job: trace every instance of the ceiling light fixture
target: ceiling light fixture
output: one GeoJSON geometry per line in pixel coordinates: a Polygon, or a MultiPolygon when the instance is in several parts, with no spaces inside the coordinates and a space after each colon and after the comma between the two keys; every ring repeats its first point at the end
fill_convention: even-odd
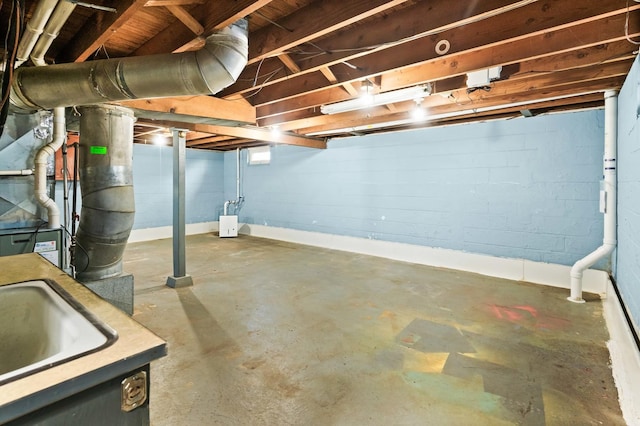
{"type": "Polygon", "coordinates": [[[369,107],[384,105],[411,100],[421,99],[431,94],[431,85],[416,86],[372,95],[373,99],[369,102],[361,97],[331,104],[321,106],[321,112],[324,114],[335,114],[345,112],[352,111],[369,107]]]}
{"type": "MultiPolygon", "coordinates": [[[[426,116],[425,119],[430,121],[480,113],[503,109],[523,106],[536,103],[541,103],[574,97],[582,96],[594,93],[595,92],[584,92],[575,94],[558,96],[540,99],[517,102],[507,104],[483,107],[472,109],[468,109],[426,116]]],[[[408,125],[416,122],[413,118],[410,118],[378,123],[367,124],[359,126],[328,130],[306,133],[305,136],[330,136],[337,135],[341,133],[347,133],[352,134],[356,132],[380,129],[408,125]]]]}
{"type": "Polygon", "coordinates": [[[167,145],[167,137],[163,134],[155,134],[153,137],[153,144],[156,145],[167,145]]]}
{"type": "Polygon", "coordinates": [[[415,100],[416,104],[414,108],[411,111],[411,116],[414,121],[420,121],[426,118],[426,112],[422,105],[423,98],[420,98],[415,100]]]}

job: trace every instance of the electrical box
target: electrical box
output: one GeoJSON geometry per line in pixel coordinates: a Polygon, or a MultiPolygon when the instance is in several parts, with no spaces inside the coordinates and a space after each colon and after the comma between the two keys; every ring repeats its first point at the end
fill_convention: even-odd
{"type": "Polygon", "coordinates": [[[475,87],[479,87],[488,86],[492,81],[499,80],[501,72],[501,67],[493,67],[491,68],[467,73],[467,87],[471,88],[475,87]]]}
{"type": "Polygon", "coordinates": [[[219,235],[221,238],[236,237],[238,236],[238,215],[221,215],[219,218],[219,235]]]}

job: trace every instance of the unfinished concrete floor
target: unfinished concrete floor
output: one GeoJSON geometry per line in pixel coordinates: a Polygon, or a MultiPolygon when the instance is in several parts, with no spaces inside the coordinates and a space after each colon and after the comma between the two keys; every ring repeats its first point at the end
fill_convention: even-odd
{"type": "Polygon", "coordinates": [[[125,269],[135,275],[135,318],[168,341],[169,355],[152,364],[151,415],[153,425],[508,425],[623,425],[605,343],[608,338],[600,302],[593,300],[580,306],[566,301],[567,291],[360,255],[243,236],[225,240],[211,234],[187,237],[187,268],[194,280],[194,287],[174,290],[163,285],[172,272],[171,239],[128,245],[125,269]]]}

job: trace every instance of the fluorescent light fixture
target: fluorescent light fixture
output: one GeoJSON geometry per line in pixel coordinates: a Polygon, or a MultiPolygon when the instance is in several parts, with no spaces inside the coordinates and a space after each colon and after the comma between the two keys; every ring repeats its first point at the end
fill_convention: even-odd
{"type": "Polygon", "coordinates": [[[419,99],[431,94],[431,85],[423,85],[376,94],[373,95],[371,100],[362,97],[341,102],[321,106],[321,112],[324,114],[335,114],[345,112],[352,111],[369,107],[385,105],[393,103],[419,99]]]}
{"type": "MultiPolygon", "coordinates": [[[[483,107],[472,109],[468,109],[433,115],[428,115],[423,119],[426,121],[457,117],[470,114],[493,111],[499,109],[516,107],[545,102],[548,102],[568,98],[582,96],[591,94],[596,92],[584,92],[580,93],[546,98],[512,103],[508,104],[483,107]]],[[[324,136],[333,135],[341,133],[356,133],[360,131],[372,130],[411,124],[415,124],[416,120],[412,117],[406,119],[402,119],[379,123],[336,129],[307,133],[306,136],[324,136]]]]}

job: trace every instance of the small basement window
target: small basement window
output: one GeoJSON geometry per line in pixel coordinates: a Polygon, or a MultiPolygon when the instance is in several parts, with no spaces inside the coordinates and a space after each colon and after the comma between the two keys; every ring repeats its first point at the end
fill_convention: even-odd
{"type": "Polygon", "coordinates": [[[260,147],[248,148],[248,164],[251,165],[266,164],[270,164],[271,154],[270,150],[270,146],[264,146],[260,147]]]}

